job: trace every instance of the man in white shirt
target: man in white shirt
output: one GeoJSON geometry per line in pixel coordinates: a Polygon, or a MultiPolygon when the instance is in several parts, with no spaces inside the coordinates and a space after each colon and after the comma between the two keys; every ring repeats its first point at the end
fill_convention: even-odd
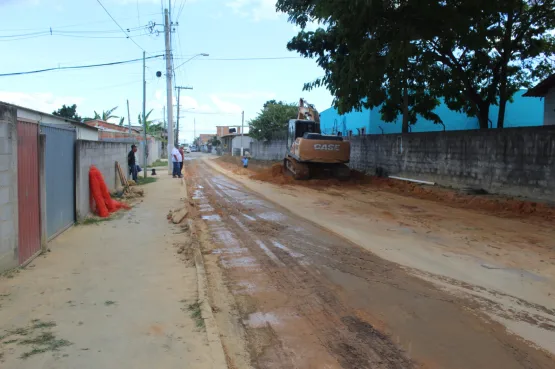
{"type": "Polygon", "coordinates": [[[177,148],[174,146],[171,153],[172,158],[173,170],[173,178],[180,178],[182,177],[180,169],[180,164],[183,160],[182,156],[177,148]]]}

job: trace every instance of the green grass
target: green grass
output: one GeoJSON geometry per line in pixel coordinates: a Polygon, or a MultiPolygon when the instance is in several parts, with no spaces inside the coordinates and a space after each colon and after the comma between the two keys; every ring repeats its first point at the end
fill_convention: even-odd
{"type": "Polygon", "coordinates": [[[59,351],[60,348],[69,346],[73,343],[63,339],[57,339],[53,333],[49,332],[44,332],[33,338],[23,340],[18,343],[20,345],[28,345],[33,346],[31,350],[23,353],[20,357],[22,359],[26,359],[32,356],[43,353],[51,351],[59,351]]]}
{"type": "Polygon", "coordinates": [[[199,328],[203,328],[205,327],[205,323],[203,317],[202,319],[201,306],[202,303],[197,301],[197,302],[193,303],[188,306],[188,310],[191,312],[190,316],[195,322],[197,327],[199,328]]]}
{"type": "Polygon", "coordinates": [[[110,217],[106,218],[103,218],[95,216],[91,216],[78,223],[81,225],[86,225],[97,224],[111,220],[111,218],[110,217]]]}
{"type": "Polygon", "coordinates": [[[150,165],[147,167],[151,168],[156,167],[161,167],[166,166],[168,165],[168,161],[166,159],[165,161],[158,159],[150,165]]]}
{"type": "Polygon", "coordinates": [[[38,329],[51,328],[57,325],[56,324],[56,323],[52,321],[48,321],[44,322],[38,319],[36,319],[32,321],[33,325],[32,328],[34,329],[38,329]]]}
{"type": "Polygon", "coordinates": [[[28,326],[6,331],[4,335],[0,336],[0,340],[3,345],[14,344],[31,347],[29,351],[24,352],[20,357],[22,359],[26,359],[32,356],[46,352],[57,351],[63,347],[69,346],[73,343],[63,339],[59,339],[51,332],[46,330],[56,326],[56,323],[52,321],[42,321],[34,318],[28,326]],[[20,336],[17,338],[12,338],[9,340],[4,340],[7,338],[13,336],[20,336]],[[34,333],[38,330],[37,334],[34,333]]]}
{"type": "Polygon", "coordinates": [[[138,177],[138,181],[137,185],[143,185],[153,183],[157,181],[157,178],[153,177],[149,177],[145,178],[143,177],[138,177]]]}
{"type": "MultiPolygon", "coordinates": [[[[2,273],[0,273],[0,276],[6,278],[10,279],[16,277],[14,276],[20,272],[20,269],[18,268],[14,268],[16,269],[13,269],[6,271],[2,273]]],[[[2,297],[7,297],[3,295],[2,297]]]]}
{"type": "Polygon", "coordinates": [[[108,306],[115,305],[116,303],[115,301],[107,300],[106,302],[105,300],[105,305],[108,306]]]}

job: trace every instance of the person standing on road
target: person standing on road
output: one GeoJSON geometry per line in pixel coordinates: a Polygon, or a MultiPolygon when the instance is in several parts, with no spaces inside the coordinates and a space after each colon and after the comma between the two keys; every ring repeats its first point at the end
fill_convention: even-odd
{"type": "Polygon", "coordinates": [[[248,168],[248,157],[246,156],[245,155],[242,159],[243,168],[248,168]]]}
{"type": "Polygon", "coordinates": [[[137,182],[138,173],[137,169],[135,153],[136,153],[137,149],[136,145],[131,145],[131,150],[128,154],[128,165],[130,172],[131,172],[133,181],[137,182]]]}
{"type": "Polygon", "coordinates": [[[185,154],[184,147],[182,144],[179,148],[179,151],[181,155],[182,159],[182,161],[180,163],[180,174],[182,174],[183,167],[185,154]]]}
{"type": "Polygon", "coordinates": [[[173,178],[181,178],[180,168],[180,164],[182,161],[182,157],[178,149],[174,146],[171,153],[172,157],[173,173],[173,178]]]}

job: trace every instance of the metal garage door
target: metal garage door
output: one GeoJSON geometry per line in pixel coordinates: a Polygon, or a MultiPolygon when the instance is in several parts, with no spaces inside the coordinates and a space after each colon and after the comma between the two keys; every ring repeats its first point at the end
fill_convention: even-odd
{"type": "Polygon", "coordinates": [[[18,210],[19,214],[18,218],[19,242],[19,263],[22,264],[40,252],[41,248],[40,231],[40,208],[39,185],[38,147],[39,143],[39,125],[35,123],[17,122],[18,145],[17,157],[18,167],[18,210]]]}
{"type": "Polygon", "coordinates": [[[57,127],[50,125],[41,125],[41,133],[46,135],[46,143],[44,163],[45,167],[46,209],[46,227],[47,237],[49,240],[62,232],[72,225],[75,221],[75,155],[74,151],[75,147],[76,133],[74,128],[69,128],[57,127]]]}

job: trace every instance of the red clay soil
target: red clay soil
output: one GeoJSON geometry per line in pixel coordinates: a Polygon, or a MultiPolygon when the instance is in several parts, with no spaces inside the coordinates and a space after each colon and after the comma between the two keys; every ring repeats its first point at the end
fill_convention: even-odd
{"type": "Polygon", "coordinates": [[[351,189],[385,191],[417,198],[439,202],[452,207],[470,209],[503,217],[535,217],[551,221],[555,220],[555,207],[547,204],[513,198],[494,195],[471,195],[436,186],[429,186],[397,180],[364,175],[360,172],[351,170],[351,178],[347,181],[340,181],[336,179],[313,179],[305,181],[296,181],[289,173],[284,173],[282,165],[278,162],[270,167],[255,165],[248,169],[243,168],[238,166],[233,159],[223,157],[216,161],[220,165],[236,174],[248,176],[252,179],[279,185],[300,186],[318,189],[333,187],[337,189],[351,189]]]}

